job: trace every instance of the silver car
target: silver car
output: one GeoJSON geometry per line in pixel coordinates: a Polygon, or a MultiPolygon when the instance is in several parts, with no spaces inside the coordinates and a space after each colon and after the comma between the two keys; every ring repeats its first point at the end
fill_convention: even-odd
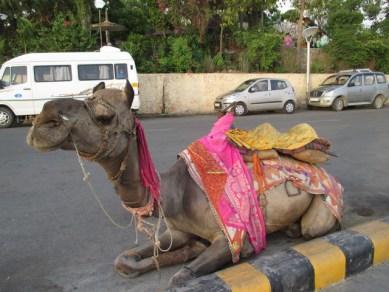
{"type": "Polygon", "coordinates": [[[341,111],[345,106],[370,105],[377,109],[382,108],[389,97],[389,88],[384,74],[380,72],[373,72],[368,69],[358,69],[356,70],[351,70],[341,71],[336,74],[330,76],[317,88],[311,91],[308,101],[308,108],[317,107],[331,107],[336,111],[341,111]]]}
{"type": "Polygon", "coordinates": [[[251,111],[276,110],[282,109],[287,113],[294,113],[297,104],[294,90],[289,81],[281,79],[265,78],[257,78],[248,80],[239,85],[237,88],[216,98],[214,104],[214,108],[217,112],[223,110],[233,103],[237,103],[234,107],[234,114],[238,116],[244,115],[251,111]]]}

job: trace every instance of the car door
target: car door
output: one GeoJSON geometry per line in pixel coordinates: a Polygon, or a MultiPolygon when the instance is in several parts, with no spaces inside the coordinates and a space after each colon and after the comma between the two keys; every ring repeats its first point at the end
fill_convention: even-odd
{"type": "Polygon", "coordinates": [[[364,73],[363,76],[363,84],[362,93],[360,98],[360,102],[366,102],[371,103],[373,100],[376,94],[376,84],[375,75],[372,73],[364,73]]]}
{"type": "Polygon", "coordinates": [[[270,80],[270,88],[271,86],[270,95],[268,106],[274,109],[281,109],[283,105],[283,102],[287,96],[291,94],[290,93],[288,89],[288,86],[285,81],[281,80],[270,80]]]}
{"type": "Polygon", "coordinates": [[[389,98],[389,83],[388,85],[384,74],[380,73],[379,73],[377,74],[376,75],[376,79],[377,85],[376,83],[377,89],[377,94],[381,94],[385,96],[385,98],[389,98]]]}
{"type": "Polygon", "coordinates": [[[22,66],[16,65],[5,68],[4,73],[1,79],[6,86],[1,92],[0,97],[5,103],[10,105],[16,116],[17,115],[32,115],[34,111],[31,90],[31,76],[28,72],[28,66],[22,66]]]}
{"type": "Polygon", "coordinates": [[[258,81],[254,84],[248,89],[248,106],[249,110],[263,110],[267,109],[270,97],[269,84],[269,80],[265,79],[258,81]]]}
{"type": "Polygon", "coordinates": [[[362,98],[362,73],[351,78],[347,86],[347,99],[349,104],[358,103],[362,98]]]}

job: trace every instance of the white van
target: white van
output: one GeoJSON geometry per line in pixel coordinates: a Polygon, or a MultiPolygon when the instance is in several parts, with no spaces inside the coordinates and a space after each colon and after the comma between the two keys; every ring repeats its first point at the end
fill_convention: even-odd
{"type": "Polygon", "coordinates": [[[30,118],[40,113],[45,102],[58,98],[69,98],[84,99],[90,96],[92,92],[92,88],[103,80],[107,87],[123,88],[127,78],[134,89],[135,95],[132,106],[132,110],[138,110],[140,105],[138,86],[138,78],[135,63],[130,54],[113,47],[102,47],[99,52],[76,52],[54,53],[30,53],[9,60],[2,65],[0,72],[0,128],[5,128],[11,126],[15,120],[20,122],[30,118]]]}

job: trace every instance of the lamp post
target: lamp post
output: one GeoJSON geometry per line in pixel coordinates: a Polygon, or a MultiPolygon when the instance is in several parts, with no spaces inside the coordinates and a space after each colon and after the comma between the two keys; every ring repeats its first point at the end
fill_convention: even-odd
{"type": "Polygon", "coordinates": [[[98,9],[99,15],[99,28],[100,42],[101,48],[102,46],[102,38],[101,21],[101,10],[105,5],[106,3],[102,0],[95,0],[94,4],[97,9],[98,9]]]}
{"type": "Polygon", "coordinates": [[[307,47],[307,51],[306,78],[306,95],[307,99],[309,97],[310,89],[310,43],[312,39],[313,36],[319,31],[319,27],[315,26],[311,26],[313,27],[309,27],[303,30],[302,34],[305,39],[307,47]]]}

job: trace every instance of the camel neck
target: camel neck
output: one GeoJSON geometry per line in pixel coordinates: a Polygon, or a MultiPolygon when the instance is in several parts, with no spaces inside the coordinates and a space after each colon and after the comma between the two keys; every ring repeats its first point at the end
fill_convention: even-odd
{"type": "Polygon", "coordinates": [[[148,191],[143,187],[139,173],[138,147],[136,138],[129,138],[128,147],[121,155],[114,159],[108,159],[100,162],[100,163],[110,178],[116,175],[120,170],[123,160],[125,163],[125,169],[118,178],[113,181],[115,190],[124,204],[129,207],[134,208],[138,208],[146,205],[148,201],[148,191]]]}

